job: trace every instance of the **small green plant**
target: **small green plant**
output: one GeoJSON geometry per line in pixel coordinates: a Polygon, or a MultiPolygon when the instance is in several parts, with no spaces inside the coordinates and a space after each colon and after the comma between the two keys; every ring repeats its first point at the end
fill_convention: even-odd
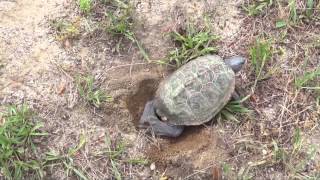
{"type": "Polygon", "coordinates": [[[288,4],[289,8],[289,14],[290,12],[289,19],[290,21],[295,24],[298,22],[298,18],[297,9],[296,0],[289,0],[289,6],[288,4]]]}
{"type": "Polygon", "coordinates": [[[272,6],[273,2],[273,0],[258,0],[260,1],[255,1],[254,3],[246,5],[243,6],[243,9],[247,12],[249,16],[256,16],[263,12],[266,8],[272,6]]]}
{"type": "Polygon", "coordinates": [[[102,91],[101,90],[94,87],[94,78],[91,76],[80,76],[76,79],[76,83],[78,91],[81,97],[88,102],[98,108],[99,108],[103,101],[104,102],[108,102],[112,101],[112,97],[107,95],[102,91]]]}
{"type": "Polygon", "coordinates": [[[236,114],[246,114],[250,112],[250,110],[242,105],[243,100],[231,100],[233,101],[229,101],[227,105],[221,110],[219,114],[225,119],[231,121],[238,123],[241,122],[236,118],[236,114]]]}
{"type": "Polygon", "coordinates": [[[205,55],[211,53],[217,52],[217,48],[213,46],[213,42],[214,42],[219,39],[218,36],[211,34],[209,30],[202,31],[198,31],[194,29],[190,24],[187,28],[187,29],[185,34],[181,34],[175,31],[171,33],[173,39],[176,43],[178,47],[177,46],[174,50],[170,51],[168,56],[165,60],[158,62],[161,63],[167,63],[175,65],[177,67],[179,67],[185,64],[191,60],[200,56],[205,55]]]}
{"type": "Polygon", "coordinates": [[[222,166],[222,168],[224,175],[228,175],[230,173],[232,169],[231,165],[227,164],[228,163],[223,163],[222,166]]]}
{"type": "Polygon", "coordinates": [[[120,171],[118,168],[118,164],[117,162],[120,157],[125,150],[125,144],[122,140],[120,143],[112,142],[111,138],[108,132],[106,132],[105,138],[105,142],[106,148],[104,152],[104,154],[106,154],[109,159],[112,166],[112,171],[114,176],[116,180],[121,180],[122,178],[122,176],[120,171]]]}
{"type": "Polygon", "coordinates": [[[69,177],[69,174],[72,173],[78,177],[83,180],[88,180],[88,178],[86,177],[84,172],[74,164],[74,157],[79,150],[85,145],[86,141],[85,137],[82,134],[80,137],[79,143],[76,147],[68,149],[68,153],[62,155],[59,153],[53,151],[49,152],[46,153],[46,156],[44,160],[44,166],[46,167],[63,166],[66,171],[66,176],[69,177]]]}
{"type": "Polygon", "coordinates": [[[136,37],[134,32],[133,31],[133,26],[132,13],[133,11],[131,6],[127,3],[120,0],[115,0],[111,3],[115,6],[116,10],[108,12],[106,15],[108,17],[109,21],[106,30],[113,35],[119,35],[124,37],[136,44],[140,52],[146,61],[150,62],[150,59],[148,55],[143,47],[136,37]]]}
{"type": "Polygon", "coordinates": [[[276,28],[282,28],[287,26],[287,25],[286,21],[282,20],[277,20],[276,23],[276,28]]]}
{"type": "Polygon", "coordinates": [[[67,21],[57,19],[59,20],[55,20],[51,21],[51,26],[52,26],[54,30],[56,35],[56,39],[59,41],[63,41],[67,39],[73,39],[77,38],[80,34],[80,25],[78,21],[72,22],[67,21]]]}
{"type": "Polygon", "coordinates": [[[36,159],[35,145],[33,142],[35,137],[47,135],[43,133],[38,129],[43,126],[32,122],[33,113],[27,108],[28,107],[24,105],[20,107],[14,106],[9,107],[7,112],[2,115],[3,119],[3,124],[0,120],[0,171],[6,179],[10,180],[21,179],[27,175],[30,177],[35,174],[34,178],[41,179],[43,176],[42,165],[40,161],[36,159]]]}
{"type": "Polygon", "coordinates": [[[308,18],[312,18],[311,17],[313,13],[314,0],[307,0],[306,4],[307,8],[306,11],[306,15],[308,18]]]}
{"type": "Polygon", "coordinates": [[[112,174],[113,174],[113,178],[117,180],[121,180],[122,178],[122,173],[120,168],[119,170],[119,165],[123,165],[127,164],[134,165],[145,165],[149,163],[148,160],[141,157],[137,157],[128,159],[124,159],[124,158],[126,154],[126,149],[127,145],[123,138],[121,136],[111,137],[111,136],[107,130],[105,134],[104,148],[100,151],[95,153],[95,156],[100,157],[107,158],[108,162],[110,162],[112,174]]]}
{"type": "Polygon", "coordinates": [[[281,147],[280,148],[276,141],[272,141],[273,147],[273,158],[274,164],[279,164],[283,166],[289,174],[294,176],[295,177],[305,170],[305,168],[310,160],[314,159],[315,155],[316,155],[317,149],[312,145],[306,146],[308,147],[303,148],[304,145],[303,140],[300,129],[296,129],[293,136],[291,146],[287,148],[281,147]]]}
{"type": "Polygon", "coordinates": [[[87,14],[91,11],[92,5],[92,0],[79,0],[79,5],[80,9],[83,13],[87,14]]]}
{"type": "Polygon", "coordinates": [[[296,87],[300,88],[311,89],[318,89],[320,88],[320,84],[315,84],[317,79],[320,77],[320,68],[318,68],[310,72],[307,72],[300,76],[295,79],[295,83],[296,87]]]}
{"type": "Polygon", "coordinates": [[[318,68],[312,71],[308,72],[307,72],[300,76],[295,78],[295,86],[300,89],[308,89],[314,91],[316,96],[315,98],[316,100],[316,104],[319,105],[320,103],[320,85],[319,81],[320,77],[320,68],[318,68]]]}
{"type": "Polygon", "coordinates": [[[149,161],[147,159],[141,158],[133,158],[135,159],[130,159],[127,161],[129,164],[138,165],[145,165],[149,164],[149,161]]]}
{"type": "Polygon", "coordinates": [[[250,55],[252,64],[254,67],[254,71],[256,75],[256,78],[259,79],[262,73],[267,62],[271,59],[272,55],[272,49],[271,44],[269,40],[265,40],[257,39],[256,43],[254,44],[252,48],[250,48],[250,55]]]}

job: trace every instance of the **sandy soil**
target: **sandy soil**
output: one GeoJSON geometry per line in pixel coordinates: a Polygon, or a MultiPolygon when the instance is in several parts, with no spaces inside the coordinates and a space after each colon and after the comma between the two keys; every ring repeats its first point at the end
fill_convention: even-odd
{"type": "MultiPolygon", "coordinates": [[[[226,161],[237,164],[247,155],[236,156],[241,149],[237,138],[245,138],[238,127],[228,124],[207,124],[200,127],[189,127],[179,139],[165,139],[146,136],[136,128],[137,121],[142,113],[145,102],[152,98],[154,92],[160,81],[171,73],[167,68],[156,65],[148,64],[144,61],[136,48],[131,44],[125,46],[126,51],[119,54],[114,52],[115,39],[96,29],[92,19],[81,17],[78,8],[72,0],[21,0],[17,1],[0,1],[0,99],[1,105],[26,103],[38,113],[45,125],[44,130],[50,133],[49,137],[39,144],[40,151],[54,150],[61,152],[66,152],[68,148],[76,145],[81,134],[85,134],[87,141],[85,148],[78,154],[75,162],[86,174],[91,179],[110,179],[112,175],[109,162],[104,158],[96,158],[91,153],[103,150],[104,144],[103,140],[106,130],[113,139],[121,138],[127,143],[126,152],[122,155],[122,159],[141,157],[147,158],[151,163],[155,163],[156,168],[151,170],[149,166],[133,166],[125,163],[118,165],[127,179],[159,178],[161,175],[175,178],[200,179],[210,179],[214,170],[226,161]],[[79,97],[75,84],[75,78],[77,74],[92,74],[95,78],[98,86],[114,98],[113,102],[104,104],[102,108],[96,109],[82,101],[79,97]],[[57,41],[50,25],[50,21],[57,18],[78,19],[81,25],[81,36],[75,40],[67,43],[57,41]]],[[[152,59],[163,58],[173,45],[166,33],[173,29],[177,29],[183,26],[187,19],[197,21],[206,14],[211,15],[209,22],[214,32],[221,36],[221,46],[219,54],[225,57],[231,55],[248,53],[244,50],[248,44],[241,43],[253,37],[253,34],[245,35],[250,27],[246,25],[247,18],[243,17],[238,6],[241,2],[229,1],[198,1],[168,0],[162,1],[147,0],[143,1],[133,0],[136,10],[134,20],[138,22],[135,30],[137,35],[148,51],[152,59]]],[[[265,99],[256,99],[261,111],[259,115],[260,119],[267,119],[270,123],[277,118],[279,101],[273,101],[269,106],[270,100],[276,98],[277,94],[271,95],[259,88],[258,93],[265,94],[265,99]]],[[[247,92],[251,90],[241,85],[249,81],[248,66],[244,71],[237,77],[241,92],[247,92]]],[[[66,179],[63,168],[58,168],[53,171],[48,171],[46,176],[51,179],[66,179]]],[[[264,127],[244,124],[246,130],[258,128],[263,131],[264,127]]],[[[311,141],[318,142],[317,136],[311,141]]],[[[268,83],[260,85],[267,87],[268,83]]],[[[278,89],[282,87],[271,87],[278,89]]],[[[255,136],[251,134],[246,137],[255,136]]]]}

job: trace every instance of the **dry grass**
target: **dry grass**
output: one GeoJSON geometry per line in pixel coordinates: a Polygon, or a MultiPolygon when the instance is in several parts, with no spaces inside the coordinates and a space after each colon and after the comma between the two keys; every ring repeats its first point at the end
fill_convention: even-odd
{"type": "MultiPolygon", "coordinates": [[[[252,95],[247,102],[254,111],[256,115],[238,127],[234,127],[230,129],[232,140],[229,141],[229,146],[235,148],[231,151],[233,158],[227,162],[233,165],[233,173],[241,179],[249,179],[258,177],[289,178],[303,179],[308,178],[314,179],[319,178],[319,164],[314,160],[314,156],[319,156],[318,149],[309,144],[306,138],[319,130],[319,107],[316,100],[319,96],[316,91],[319,85],[315,83],[319,77],[316,70],[319,66],[318,49],[314,43],[319,33],[319,25],[316,20],[320,16],[318,2],[314,1],[313,10],[308,9],[305,1],[291,1],[287,3],[280,1],[274,1],[272,6],[267,6],[267,4],[252,17],[249,15],[246,20],[246,26],[238,39],[242,41],[238,43],[252,48],[248,66],[252,66],[252,71],[245,71],[243,77],[246,77],[241,84],[249,84],[243,92],[252,95]],[[258,69],[262,66],[257,63],[256,49],[264,46],[264,44],[257,46],[255,41],[262,36],[268,38],[270,45],[267,49],[272,49],[273,53],[260,53],[266,78],[261,78],[258,69]],[[306,82],[310,82],[309,88],[301,88],[306,82]],[[284,25],[279,28],[279,20],[283,21],[284,25]],[[254,88],[254,93],[248,91],[250,86],[254,88]],[[300,135],[294,132],[301,128],[300,135]],[[299,142],[296,142],[299,135],[299,142]],[[234,132],[234,128],[238,130],[234,132]]],[[[243,53],[247,55],[248,51],[244,49],[243,53]]]]}

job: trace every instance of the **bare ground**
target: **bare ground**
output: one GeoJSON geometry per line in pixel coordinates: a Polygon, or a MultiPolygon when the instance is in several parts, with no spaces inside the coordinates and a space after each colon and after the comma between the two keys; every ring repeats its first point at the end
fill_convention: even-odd
{"type": "MultiPolygon", "coordinates": [[[[274,61],[282,70],[269,80],[259,82],[257,89],[246,105],[255,111],[254,116],[242,117],[240,126],[230,122],[210,123],[200,127],[189,127],[179,139],[163,139],[146,136],[136,129],[136,123],[142,113],[145,102],[151,98],[159,82],[170,73],[167,68],[145,62],[134,45],[127,43],[120,54],[115,51],[116,40],[97,27],[96,23],[99,19],[98,12],[95,17],[83,17],[73,0],[21,0],[19,1],[0,1],[0,100],[2,107],[9,104],[27,104],[38,113],[45,125],[44,130],[51,134],[38,145],[41,152],[51,150],[67,152],[68,148],[76,146],[81,135],[85,135],[87,142],[84,148],[77,154],[75,162],[86,174],[89,179],[111,179],[113,172],[107,157],[97,157],[94,153],[103,151],[105,133],[108,132],[114,141],[125,141],[126,147],[117,165],[124,179],[141,179],[165,177],[193,179],[210,179],[221,172],[220,168],[224,163],[231,166],[231,173],[223,175],[228,179],[235,179],[243,169],[248,169],[254,179],[287,179],[292,178],[283,168],[265,163],[272,153],[270,149],[272,139],[277,139],[281,145],[285,146],[290,143],[294,129],[301,126],[307,143],[319,146],[319,106],[315,105],[313,92],[295,90],[292,85],[294,75],[301,73],[302,62],[306,55],[302,53],[305,47],[319,37],[319,23],[288,30],[289,37],[286,42],[276,44],[285,50],[285,55],[275,55],[274,61]],[[75,85],[76,74],[92,74],[102,89],[114,98],[113,102],[104,104],[102,108],[97,109],[80,100],[75,85]],[[50,21],[59,18],[68,19],[79,23],[81,35],[75,39],[61,42],[57,41],[50,25],[50,21]],[[150,163],[146,165],[132,165],[125,160],[145,157],[150,163]],[[155,168],[149,168],[154,162],[155,168]]],[[[134,18],[137,23],[135,31],[153,59],[163,58],[173,45],[166,33],[184,26],[187,19],[198,21],[206,14],[210,15],[209,22],[212,26],[213,32],[221,36],[219,54],[224,57],[237,54],[249,57],[248,48],[259,34],[266,33],[276,37],[281,36],[273,27],[275,12],[268,11],[266,15],[260,18],[247,17],[238,6],[243,2],[225,1],[153,1],[133,1],[136,11],[134,18]]],[[[243,94],[251,93],[252,76],[249,60],[247,66],[237,77],[239,90],[243,94]]],[[[309,69],[320,66],[319,49],[309,48],[309,69]]],[[[46,177],[50,179],[67,179],[64,169],[59,167],[53,170],[47,170],[46,177]]],[[[319,170],[319,150],[305,173],[310,175],[319,170]]]]}

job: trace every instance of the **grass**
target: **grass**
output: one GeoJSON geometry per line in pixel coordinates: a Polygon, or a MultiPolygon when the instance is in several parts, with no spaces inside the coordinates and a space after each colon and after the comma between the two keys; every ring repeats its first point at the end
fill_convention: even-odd
{"type": "Polygon", "coordinates": [[[57,19],[59,20],[54,20],[50,23],[54,30],[56,34],[56,39],[59,41],[63,41],[69,39],[74,39],[78,37],[79,37],[80,33],[80,24],[78,20],[77,20],[74,22],[72,22],[64,20],[61,20],[57,19]]]}
{"type": "Polygon", "coordinates": [[[185,64],[191,60],[200,56],[206,55],[207,54],[214,53],[218,51],[217,47],[216,47],[212,44],[219,39],[218,36],[214,35],[208,30],[195,30],[190,24],[187,28],[185,33],[180,33],[175,31],[171,33],[172,39],[176,42],[177,46],[174,50],[170,51],[168,57],[164,60],[158,62],[165,65],[167,63],[176,66],[177,68],[185,64]]]}
{"type": "Polygon", "coordinates": [[[103,102],[109,102],[113,100],[112,97],[107,95],[102,91],[94,86],[94,78],[91,76],[78,76],[76,79],[76,83],[78,91],[80,95],[84,100],[98,108],[100,107],[103,102]]]}
{"type": "MultiPolygon", "coordinates": [[[[296,128],[289,142],[284,144],[281,144],[274,139],[270,144],[263,143],[259,141],[253,141],[249,140],[241,139],[245,149],[252,149],[249,151],[253,154],[258,151],[265,150],[265,154],[261,157],[254,158],[245,165],[239,167],[238,171],[234,172],[229,170],[225,175],[229,177],[237,176],[235,174],[236,172],[238,179],[251,179],[255,178],[257,174],[253,171],[264,169],[270,169],[281,170],[281,171],[286,179],[318,179],[320,174],[316,171],[306,172],[306,167],[314,162],[317,151],[314,145],[310,145],[305,143],[301,130],[298,128],[296,128]],[[270,150],[266,150],[267,147],[270,150]]],[[[227,169],[235,169],[230,167],[227,169]]]]}
{"type": "Polygon", "coordinates": [[[320,77],[320,68],[318,68],[310,72],[306,72],[302,75],[300,77],[296,77],[295,82],[295,86],[299,88],[310,89],[316,89],[320,88],[320,84],[317,84],[317,86],[315,81],[320,77]]]}
{"type": "Polygon", "coordinates": [[[229,101],[227,105],[223,108],[219,114],[219,116],[223,117],[226,121],[227,120],[237,123],[241,123],[240,122],[236,116],[236,115],[241,114],[246,114],[250,112],[250,110],[242,105],[243,100],[231,100],[233,101],[229,101]]]}
{"type": "Polygon", "coordinates": [[[117,161],[120,156],[124,151],[125,150],[125,146],[123,142],[118,143],[117,142],[115,146],[111,145],[114,143],[111,140],[109,133],[106,133],[105,137],[105,141],[106,149],[105,153],[109,158],[110,162],[112,166],[112,171],[113,175],[116,180],[121,180],[122,178],[121,172],[118,168],[118,164],[117,161]]]}
{"type": "Polygon", "coordinates": [[[304,143],[301,133],[301,131],[298,127],[294,132],[293,137],[291,142],[291,146],[287,148],[281,147],[279,147],[278,143],[275,141],[272,142],[273,146],[273,155],[272,153],[273,160],[273,164],[277,164],[281,165],[290,176],[296,178],[300,175],[300,178],[304,176],[303,173],[308,163],[313,160],[316,154],[317,150],[314,145],[310,145],[306,146],[304,143]]]}
{"type": "Polygon", "coordinates": [[[149,164],[149,162],[147,159],[140,157],[125,159],[127,151],[126,146],[127,148],[127,143],[120,137],[111,138],[110,134],[107,131],[105,134],[104,145],[105,145],[103,150],[96,153],[95,152],[95,156],[102,157],[106,157],[108,162],[110,163],[110,167],[109,167],[112,173],[112,177],[117,180],[119,180],[123,179],[122,171],[121,170],[119,166],[123,166],[128,164],[133,165],[141,165],[143,166],[149,164]]]}
{"type": "Polygon", "coordinates": [[[92,0],[79,0],[79,7],[81,11],[85,14],[87,14],[91,11],[92,7],[92,0]]]}
{"type": "Polygon", "coordinates": [[[296,0],[289,0],[289,6],[288,4],[289,8],[289,20],[295,24],[298,22],[297,6],[296,0]]]}
{"type": "Polygon", "coordinates": [[[314,11],[313,12],[313,8],[315,4],[314,0],[307,0],[306,4],[307,8],[306,11],[306,15],[308,18],[312,18],[310,17],[312,16],[314,11]]]}
{"type": "Polygon", "coordinates": [[[254,71],[257,79],[259,79],[264,69],[267,62],[271,59],[272,55],[272,49],[271,44],[269,40],[265,40],[257,39],[254,45],[250,49],[250,54],[251,62],[254,67],[254,71]]]}
{"type": "Polygon", "coordinates": [[[65,170],[66,177],[68,177],[72,174],[77,176],[80,179],[84,180],[88,180],[88,179],[85,174],[80,168],[75,165],[74,161],[74,157],[83,146],[85,145],[86,141],[85,137],[83,136],[84,135],[80,136],[79,144],[76,147],[68,149],[68,153],[62,155],[58,153],[53,151],[49,152],[47,152],[44,161],[44,165],[45,167],[49,167],[62,166],[65,170]]]}
{"type": "MultiPolygon", "coordinates": [[[[131,5],[130,4],[120,0],[115,0],[111,2],[116,9],[116,10],[106,13],[107,18],[108,16],[109,22],[106,29],[106,30],[113,35],[124,37],[129,40],[136,44],[140,52],[146,61],[151,62],[149,56],[137,38],[133,30],[133,23],[132,14],[133,10],[131,5]]],[[[120,46],[121,40],[120,40],[117,46],[118,47],[120,46]]]]}
{"type": "Polygon", "coordinates": [[[272,6],[273,4],[273,0],[259,0],[261,1],[256,1],[252,3],[245,5],[242,6],[244,10],[248,13],[249,16],[256,16],[263,12],[266,8],[272,6]]]}
{"type": "Polygon", "coordinates": [[[7,111],[2,115],[3,119],[3,122],[0,127],[0,167],[0,171],[4,178],[9,180],[14,179],[21,179],[26,176],[33,177],[36,179],[41,179],[43,176],[42,165],[40,161],[36,157],[36,146],[34,143],[34,139],[39,136],[43,136],[47,133],[42,133],[39,129],[43,125],[32,122],[33,113],[24,105],[20,107],[14,106],[9,107],[7,111]]]}
{"type": "Polygon", "coordinates": [[[319,105],[320,103],[320,85],[319,81],[320,75],[320,68],[316,68],[315,70],[309,72],[305,72],[304,74],[300,76],[295,78],[295,83],[294,81],[295,86],[299,89],[307,89],[315,92],[316,94],[315,93],[316,104],[319,105]]]}
{"type": "Polygon", "coordinates": [[[252,90],[253,93],[258,83],[258,81],[260,81],[269,78],[273,75],[280,69],[278,65],[274,64],[268,67],[268,69],[267,70],[266,66],[272,59],[274,52],[270,39],[262,39],[258,38],[254,44],[252,46],[249,51],[250,59],[251,59],[251,63],[253,67],[253,71],[255,75],[255,79],[254,84],[252,90]]]}

